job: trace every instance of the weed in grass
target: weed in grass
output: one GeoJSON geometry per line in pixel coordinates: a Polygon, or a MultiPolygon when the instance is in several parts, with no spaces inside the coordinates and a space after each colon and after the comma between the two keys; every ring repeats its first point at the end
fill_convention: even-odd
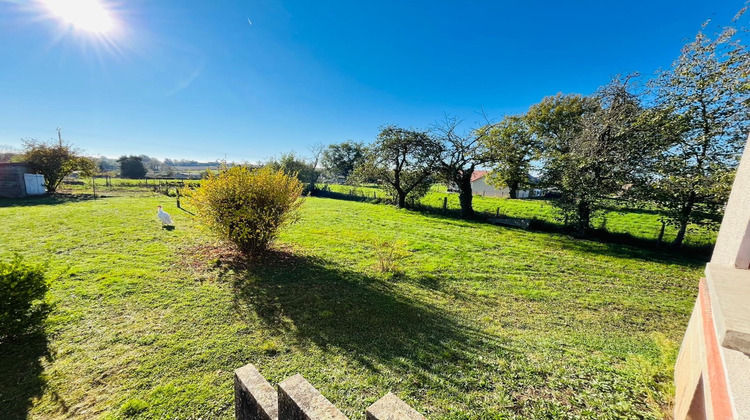
{"type": "Polygon", "coordinates": [[[122,405],[120,410],[123,416],[128,417],[133,417],[138,415],[142,413],[147,410],[149,406],[147,402],[139,399],[130,399],[122,405]]]}
{"type": "Polygon", "coordinates": [[[405,247],[405,243],[396,239],[387,240],[379,239],[373,242],[373,247],[377,260],[376,270],[380,273],[392,276],[397,276],[399,273],[399,263],[410,255],[409,251],[405,247]]]}

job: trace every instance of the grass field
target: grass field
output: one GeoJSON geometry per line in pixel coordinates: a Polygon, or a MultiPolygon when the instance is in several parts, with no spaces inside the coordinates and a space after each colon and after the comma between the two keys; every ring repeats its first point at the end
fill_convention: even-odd
{"type": "Polygon", "coordinates": [[[31,261],[49,261],[53,281],[49,295],[54,307],[41,333],[18,342],[0,342],[0,411],[4,418],[233,418],[232,370],[251,361],[273,384],[299,372],[351,418],[363,418],[363,409],[390,390],[431,419],[663,418],[670,409],[673,363],[695,296],[703,262],[679,256],[645,251],[626,246],[571,239],[565,235],[517,230],[402,210],[390,206],[307,197],[301,220],[283,233],[274,259],[248,267],[233,264],[189,216],[164,196],[145,195],[92,200],[42,199],[0,201],[0,259],[19,253],[31,261]],[[395,275],[377,271],[377,244],[391,240],[404,256],[395,275]],[[160,202],[175,217],[176,230],[162,230],[154,214],[160,202]]]}
{"type": "MultiPolygon", "coordinates": [[[[655,241],[661,229],[660,212],[652,209],[628,209],[614,201],[606,213],[597,215],[592,222],[595,228],[600,228],[614,234],[626,234],[637,240],[655,241]]],[[[509,217],[535,219],[550,225],[563,226],[559,213],[551,201],[540,199],[513,199],[490,197],[474,196],[473,205],[475,211],[492,215],[497,213],[509,217]]],[[[448,198],[447,209],[452,210],[461,209],[457,193],[447,193],[444,185],[435,185],[427,195],[420,200],[421,205],[438,210],[442,209],[444,198],[448,198]]],[[[710,251],[716,239],[717,232],[700,226],[690,225],[684,244],[690,248],[710,251]]],[[[385,192],[378,188],[370,186],[355,187],[343,185],[328,185],[329,189],[334,192],[370,197],[385,197],[385,192]]],[[[677,228],[667,225],[663,239],[665,243],[671,242],[677,234],[677,228]]]]}

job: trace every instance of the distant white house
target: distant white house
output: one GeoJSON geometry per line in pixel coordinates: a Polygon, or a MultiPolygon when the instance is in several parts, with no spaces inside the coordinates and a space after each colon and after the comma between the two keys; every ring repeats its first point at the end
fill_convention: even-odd
{"type": "MultiPolygon", "coordinates": [[[[471,180],[473,194],[490,197],[509,197],[510,189],[507,187],[499,189],[487,183],[487,177],[489,171],[476,170],[472,175],[471,180]]],[[[544,191],[540,189],[532,189],[530,190],[521,190],[517,191],[517,198],[522,198],[539,197],[543,195],[544,191]]]]}

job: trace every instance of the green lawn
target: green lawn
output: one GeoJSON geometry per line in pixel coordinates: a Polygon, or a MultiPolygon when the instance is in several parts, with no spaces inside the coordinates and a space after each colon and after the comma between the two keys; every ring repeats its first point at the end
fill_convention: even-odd
{"type": "MultiPolygon", "coordinates": [[[[620,234],[627,234],[637,239],[656,240],[661,228],[660,218],[662,215],[659,211],[650,209],[629,209],[618,205],[613,201],[612,208],[604,214],[597,215],[593,221],[594,228],[604,228],[611,233],[620,234]]],[[[540,199],[512,199],[492,197],[474,196],[473,207],[475,211],[495,215],[498,211],[502,215],[510,217],[535,219],[562,227],[561,217],[551,201],[540,199]]],[[[436,184],[427,195],[420,200],[420,204],[439,210],[443,208],[443,200],[447,197],[447,208],[453,210],[461,209],[457,193],[446,193],[446,187],[436,184]]],[[[694,225],[690,225],[684,244],[688,247],[711,249],[716,239],[717,231],[694,225]]],[[[381,189],[370,186],[355,187],[343,185],[328,185],[330,191],[361,196],[385,198],[385,192],[381,189]]],[[[673,226],[666,226],[663,241],[670,242],[676,237],[677,229],[673,226]]]]}
{"type": "Polygon", "coordinates": [[[661,418],[670,410],[672,365],[695,298],[703,262],[624,246],[571,239],[562,235],[518,230],[394,209],[389,206],[307,197],[301,220],[282,234],[274,260],[244,268],[226,260],[188,214],[175,208],[173,199],[155,195],[85,200],[41,199],[0,202],[0,259],[20,253],[31,261],[49,261],[54,280],[49,295],[55,306],[41,334],[16,342],[0,342],[0,411],[4,418],[133,417],[150,418],[233,418],[232,370],[252,361],[273,384],[299,372],[351,418],[363,418],[363,409],[390,390],[431,419],[568,418],[661,418]],[[376,243],[394,239],[405,256],[395,276],[376,271],[376,243]],[[160,202],[175,217],[176,230],[162,230],[154,214],[160,202]]]}

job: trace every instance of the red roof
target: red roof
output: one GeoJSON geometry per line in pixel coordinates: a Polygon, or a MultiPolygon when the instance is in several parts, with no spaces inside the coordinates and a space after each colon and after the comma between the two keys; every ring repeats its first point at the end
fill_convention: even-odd
{"type": "Polygon", "coordinates": [[[472,174],[470,182],[473,182],[485,176],[489,171],[475,170],[472,174]]]}

